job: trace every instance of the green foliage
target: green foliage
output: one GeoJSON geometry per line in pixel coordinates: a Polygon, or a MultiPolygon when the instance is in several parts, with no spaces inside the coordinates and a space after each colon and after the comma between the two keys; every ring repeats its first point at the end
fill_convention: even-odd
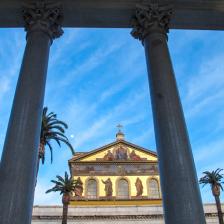
{"type": "Polygon", "coordinates": [[[65,172],[65,176],[64,178],[58,175],[56,176],[57,180],[52,180],[50,181],[56,185],[52,188],[46,191],[46,193],[52,192],[56,192],[59,191],[61,195],[62,194],[67,193],[72,193],[75,189],[76,183],[77,181],[72,178],[69,178],[68,174],[66,173],[68,172],[65,172]]]}
{"type": "Polygon", "coordinates": [[[200,177],[199,183],[204,185],[203,186],[203,187],[208,184],[210,184],[211,187],[215,186],[219,186],[223,191],[222,183],[223,185],[222,179],[224,178],[224,174],[220,174],[221,170],[222,171],[224,170],[219,168],[217,169],[216,170],[211,172],[207,171],[203,172],[203,174],[205,174],[201,179],[200,177]]]}
{"type": "MultiPolygon", "coordinates": [[[[68,127],[68,125],[64,122],[60,120],[57,119],[57,115],[53,112],[51,112],[47,114],[48,108],[44,106],[42,116],[42,121],[40,139],[40,144],[43,144],[44,147],[47,146],[49,147],[51,155],[51,164],[53,160],[53,149],[50,142],[52,140],[56,141],[59,146],[61,147],[61,142],[65,143],[68,146],[74,156],[74,151],[73,147],[70,143],[68,139],[65,135],[65,129],[69,128],[68,127]]],[[[43,153],[39,155],[42,161],[42,164],[44,164],[45,158],[45,152],[43,149],[43,153]]]]}

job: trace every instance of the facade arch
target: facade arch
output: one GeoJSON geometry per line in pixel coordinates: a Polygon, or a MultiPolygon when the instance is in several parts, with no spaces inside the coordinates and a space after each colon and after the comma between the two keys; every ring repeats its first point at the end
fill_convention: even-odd
{"type": "Polygon", "coordinates": [[[147,189],[148,197],[151,199],[160,199],[161,197],[160,186],[159,181],[158,179],[153,177],[154,178],[148,178],[147,181],[147,189]]]}
{"type": "Polygon", "coordinates": [[[90,177],[86,179],[85,184],[85,197],[88,199],[97,199],[99,195],[99,182],[97,178],[95,177],[90,177]]]}
{"type": "Polygon", "coordinates": [[[130,180],[126,177],[121,177],[116,180],[116,198],[121,199],[129,199],[131,195],[131,189],[130,180]]]}

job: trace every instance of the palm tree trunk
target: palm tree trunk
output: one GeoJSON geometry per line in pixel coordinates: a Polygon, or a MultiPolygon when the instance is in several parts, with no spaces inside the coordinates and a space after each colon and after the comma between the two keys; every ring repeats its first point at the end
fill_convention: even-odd
{"type": "Polygon", "coordinates": [[[44,155],[45,151],[44,144],[41,140],[39,147],[38,148],[38,159],[37,164],[38,162],[37,166],[36,177],[36,181],[35,186],[36,188],[38,173],[39,173],[39,169],[41,157],[41,155],[44,155]]]}
{"type": "Polygon", "coordinates": [[[62,224],[67,224],[67,220],[68,208],[68,203],[63,203],[63,213],[62,220],[62,224]]]}
{"type": "Polygon", "coordinates": [[[218,213],[219,223],[220,224],[224,224],[222,211],[221,206],[220,200],[219,196],[215,196],[215,199],[218,213]]]}
{"type": "Polygon", "coordinates": [[[37,168],[36,175],[36,179],[35,186],[36,188],[38,174],[39,172],[40,158],[38,154],[37,168]]]}

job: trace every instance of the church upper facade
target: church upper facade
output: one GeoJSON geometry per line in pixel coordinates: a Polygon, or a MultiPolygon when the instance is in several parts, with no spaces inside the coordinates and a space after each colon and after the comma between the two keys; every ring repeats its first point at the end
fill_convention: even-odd
{"type": "Polygon", "coordinates": [[[77,180],[77,185],[71,203],[73,205],[136,205],[157,204],[161,204],[162,200],[161,199],[160,180],[158,168],[158,161],[156,153],[148,150],[124,140],[124,135],[120,130],[116,136],[116,141],[94,150],[87,152],[75,153],[72,159],[69,160],[69,166],[72,177],[77,180]]]}

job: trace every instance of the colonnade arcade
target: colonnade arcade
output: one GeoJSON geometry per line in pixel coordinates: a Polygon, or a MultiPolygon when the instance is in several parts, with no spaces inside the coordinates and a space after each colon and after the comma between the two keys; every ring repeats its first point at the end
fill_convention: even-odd
{"type": "MultiPolygon", "coordinates": [[[[3,224],[30,224],[31,220],[38,155],[38,145],[46,79],[50,47],[54,40],[63,34],[62,27],[64,21],[71,24],[77,19],[77,24],[89,26],[108,27],[117,27],[119,22],[116,18],[122,19],[120,27],[132,27],[131,35],[144,47],[147,66],[153,114],[155,132],[161,179],[161,185],[166,224],[204,224],[205,220],[192,153],[187,131],[183,112],[170,56],[167,44],[169,27],[186,28],[191,24],[193,28],[210,28],[215,29],[221,27],[220,17],[224,14],[217,11],[217,5],[213,8],[210,0],[205,1],[209,12],[216,13],[218,19],[208,18],[202,12],[198,17],[199,21],[194,24],[194,16],[187,18],[187,13],[191,8],[185,10],[185,14],[180,17],[180,11],[174,11],[181,8],[181,1],[171,1],[177,5],[170,5],[168,1],[110,1],[106,3],[99,0],[95,1],[64,1],[60,3],[50,3],[46,1],[30,1],[23,5],[17,0],[4,1],[0,2],[0,27],[21,27],[22,23],[25,28],[27,40],[7,131],[0,167],[0,178],[1,182],[0,191],[0,219],[3,224]],[[95,2],[96,8],[100,8],[100,4],[104,5],[105,11],[99,10],[95,15],[95,19],[92,25],[88,16],[95,8],[88,6],[95,2]],[[70,2],[72,7],[77,3],[77,7],[85,8],[86,12],[74,14],[67,9],[70,2]],[[110,24],[106,14],[107,10],[114,14],[110,24]],[[116,4],[122,8],[116,11],[116,4]],[[118,14],[124,9],[126,10],[124,14],[118,14]],[[10,17],[7,12],[15,12],[10,17]],[[131,11],[130,17],[126,19],[128,15],[131,11]],[[66,8],[68,14],[64,13],[66,8]],[[68,4],[65,8],[63,4],[68,4]]],[[[192,8],[197,7],[200,12],[200,5],[192,4],[192,8]]],[[[183,5],[188,4],[183,1],[183,5]]]]}
{"type": "MultiPolygon", "coordinates": [[[[128,199],[131,197],[130,188],[131,188],[129,179],[127,177],[125,178],[121,177],[123,178],[118,177],[116,181],[116,190],[115,188],[116,195],[115,197],[119,199],[128,199]]],[[[95,177],[90,177],[85,183],[85,197],[89,199],[95,199],[99,198],[99,182],[97,178],[95,177]]],[[[160,193],[159,184],[158,180],[155,178],[148,178],[146,182],[147,190],[147,197],[150,199],[160,199],[161,197],[160,193]]]]}

